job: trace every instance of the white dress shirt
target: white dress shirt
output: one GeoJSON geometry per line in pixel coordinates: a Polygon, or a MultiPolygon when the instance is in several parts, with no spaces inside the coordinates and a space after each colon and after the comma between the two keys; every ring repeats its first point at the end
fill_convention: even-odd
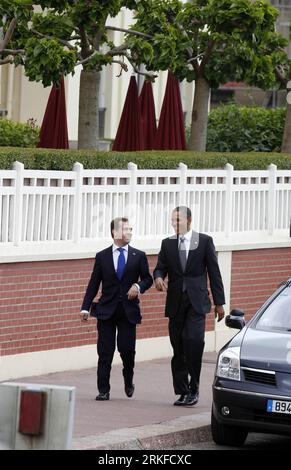
{"type": "MultiPolygon", "coordinates": [[[[118,251],[120,247],[114,244],[112,246],[113,259],[115,271],[117,271],[118,260],[120,253],[119,251],[118,251]]],[[[128,244],[122,247],[124,251],[123,252],[125,259],[125,264],[127,263],[128,253],[128,244]]]]}

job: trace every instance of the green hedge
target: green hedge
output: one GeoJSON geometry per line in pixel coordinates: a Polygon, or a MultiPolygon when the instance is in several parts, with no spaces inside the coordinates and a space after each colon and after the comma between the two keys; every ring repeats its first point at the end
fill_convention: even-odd
{"type": "Polygon", "coordinates": [[[285,108],[268,109],[261,107],[246,107],[234,105],[226,105],[215,108],[210,112],[209,117],[207,135],[207,151],[230,152],[279,152],[281,147],[285,118],[286,112],[285,108]]]}
{"type": "Polygon", "coordinates": [[[38,127],[36,127],[34,121],[32,120],[25,124],[6,119],[0,119],[0,146],[30,147],[35,147],[39,140],[39,133],[40,131],[38,127]]]}
{"type": "Polygon", "coordinates": [[[118,153],[120,152],[109,152],[65,150],[10,148],[0,148],[0,169],[10,169],[14,161],[19,161],[24,163],[25,168],[36,169],[67,170],[71,170],[75,162],[81,162],[86,169],[106,168],[126,168],[129,162],[133,162],[137,164],[139,168],[156,169],[171,169],[176,168],[180,162],[184,162],[190,168],[223,168],[226,163],[231,163],[237,169],[266,169],[269,164],[274,163],[281,169],[291,169],[291,154],[272,153],[266,152],[249,153],[197,152],[187,151],[183,152],[173,151],[153,151],[118,153]]]}

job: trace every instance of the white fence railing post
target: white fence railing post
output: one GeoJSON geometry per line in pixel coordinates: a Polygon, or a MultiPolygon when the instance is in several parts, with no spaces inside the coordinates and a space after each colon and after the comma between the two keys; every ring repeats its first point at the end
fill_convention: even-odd
{"type": "Polygon", "coordinates": [[[132,162],[129,162],[127,167],[130,172],[130,184],[129,205],[129,214],[126,215],[129,217],[130,223],[135,223],[136,211],[136,203],[137,181],[137,170],[138,168],[136,164],[132,162]]]}
{"type": "Polygon", "coordinates": [[[182,162],[176,170],[141,170],[131,161],[124,170],[84,170],[83,165],[76,162],[71,172],[25,170],[23,163],[15,162],[12,170],[0,170],[0,247],[9,242],[24,249],[26,242],[50,242],[55,240],[78,244],[85,238],[93,240],[97,236],[106,237],[108,220],[117,215],[128,216],[136,228],[139,239],[168,234],[168,213],[174,205],[195,205],[198,223],[193,225],[203,225],[202,231],[214,232],[229,238],[234,233],[241,236],[243,240],[246,233],[253,232],[262,236],[274,236],[277,230],[288,225],[290,216],[288,206],[291,195],[291,185],[285,184],[291,177],[291,170],[279,171],[273,163],[265,170],[235,171],[232,165],[228,163],[223,170],[191,170],[182,162]]]}
{"type": "Polygon", "coordinates": [[[179,165],[180,173],[180,205],[186,205],[186,197],[187,179],[187,172],[188,168],[187,165],[181,162],[179,165]]]}
{"type": "Polygon", "coordinates": [[[276,208],[276,185],[277,171],[277,167],[275,164],[271,164],[268,166],[269,174],[269,181],[268,204],[268,234],[273,236],[275,228],[276,208]]]}
{"type": "Polygon", "coordinates": [[[232,216],[233,206],[233,173],[234,169],[233,165],[232,165],[228,163],[225,165],[225,169],[227,173],[226,176],[226,186],[225,209],[225,237],[229,237],[232,232],[232,226],[233,220],[232,216]]]}
{"type": "Polygon", "coordinates": [[[23,199],[23,183],[24,185],[23,177],[24,167],[23,163],[17,161],[13,163],[12,169],[16,171],[15,186],[15,207],[14,211],[13,230],[13,242],[15,246],[19,246],[21,241],[23,214],[22,215],[23,199]]]}
{"type": "Polygon", "coordinates": [[[83,165],[77,162],[73,165],[73,170],[76,174],[75,185],[75,200],[74,209],[73,232],[73,239],[75,243],[79,242],[81,237],[82,207],[82,196],[83,174],[83,165]]]}

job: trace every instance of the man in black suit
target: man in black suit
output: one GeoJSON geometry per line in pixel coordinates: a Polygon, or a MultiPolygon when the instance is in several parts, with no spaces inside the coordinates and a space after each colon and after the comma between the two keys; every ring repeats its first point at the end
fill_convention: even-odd
{"type": "Polygon", "coordinates": [[[173,357],[171,363],[173,382],[175,394],[180,395],[179,399],[173,403],[177,406],[192,406],[198,402],[200,373],[204,346],[205,326],[205,314],[209,312],[211,307],[207,285],[207,273],[209,278],[211,290],[215,306],[215,317],[220,321],[224,316],[223,306],[225,302],[223,285],[212,238],[207,235],[190,230],[192,218],[190,209],[182,205],[174,209],[172,213],[172,225],[175,231],[175,235],[163,240],[156,267],[154,271],[155,287],[160,291],[167,291],[165,313],[169,318],[169,335],[173,350],[173,357]],[[168,276],[168,288],[163,280],[168,276]]]}
{"type": "Polygon", "coordinates": [[[87,321],[91,308],[91,315],[96,317],[98,334],[97,347],[98,356],[97,379],[98,394],[96,400],[100,401],[109,400],[110,396],[110,373],[115,347],[117,330],[117,345],[123,364],[123,373],[126,396],[131,397],[135,391],[133,381],[136,334],[136,325],[141,323],[141,317],[139,303],[139,294],[143,293],[150,288],[153,282],[145,253],[128,245],[132,236],[132,230],[127,218],[117,217],[111,223],[111,234],[114,241],[113,245],[96,254],[94,268],[85,294],[80,313],[82,321],[87,321]],[[101,281],[102,283],[102,292],[101,297],[97,303],[92,302],[98,291],[101,281]]]}

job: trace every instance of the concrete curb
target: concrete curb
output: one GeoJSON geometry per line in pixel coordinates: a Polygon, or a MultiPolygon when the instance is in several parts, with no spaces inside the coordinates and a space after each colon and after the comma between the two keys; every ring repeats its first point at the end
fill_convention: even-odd
{"type": "Polygon", "coordinates": [[[168,448],[182,446],[191,443],[202,442],[211,439],[210,426],[210,412],[199,413],[174,419],[157,424],[120,429],[97,435],[92,435],[73,439],[73,449],[77,450],[162,450],[168,448]]]}

